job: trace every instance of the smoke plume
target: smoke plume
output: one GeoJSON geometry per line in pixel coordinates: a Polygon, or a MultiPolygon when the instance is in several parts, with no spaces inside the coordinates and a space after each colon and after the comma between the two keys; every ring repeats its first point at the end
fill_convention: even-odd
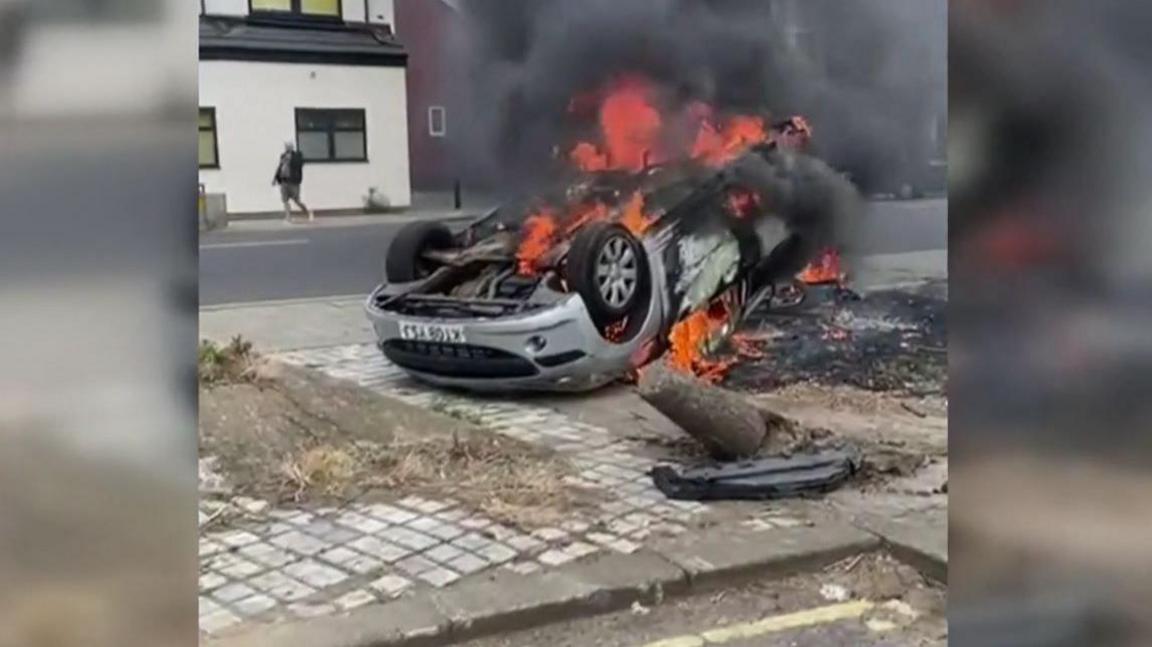
{"type": "Polygon", "coordinates": [[[880,185],[905,175],[935,142],[931,116],[944,113],[946,102],[946,8],[944,0],[804,0],[479,0],[459,2],[465,27],[451,45],[451,59],[461,133],[454,143],[462,175],[500,189],[523,188],[525,182],[539,178],[556,145],[564,145],[566,108],[574,97],[604,85],[621,73],[640,73],[659,83],[667,95],[679,101],[702,100],[728,111],[806,115],[814,126],[816,153],[860,182],[880,185]]]}

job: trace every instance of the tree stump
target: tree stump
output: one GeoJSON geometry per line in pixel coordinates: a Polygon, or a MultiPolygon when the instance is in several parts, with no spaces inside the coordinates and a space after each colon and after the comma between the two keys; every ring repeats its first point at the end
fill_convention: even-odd
{"type": "Polygon", "coordinates": [[[646,367],[642,372],[637,387],[640,396],[703,445],[711,456],[719,460],[735,460],[753,455],[761,448],[768,432],[768,416],[762,410],[739,394],[717,387],[669,368],[662,361],[646,367]]]}

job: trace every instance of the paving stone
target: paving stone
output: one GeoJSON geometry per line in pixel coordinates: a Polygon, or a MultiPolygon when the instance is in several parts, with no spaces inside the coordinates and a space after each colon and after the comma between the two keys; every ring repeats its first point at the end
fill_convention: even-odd
{"type": "Polygon", "coordinates": [[[326,562],[339,566],[343,566],[346,563],[358,557],[362,557],[364,555],[346,547],[336,547],[323,552],[316,556],[326,562]]]}
{"type": "Polygon", "coordinates": [[[347,593],[333,601],[334,605],[343,611],[347,611],[373,603],[377,601],[376,597],[369,591],[363,589],[359,589],[347,593]]]}
{"type": "Polygon", "coordinates": [[[269,516],[276,518],[293,525],[306,524],[313,520],[313,515],[307,512],[298,510],[274,510],[269,513],[269,516]]]}
{"type": "Polygon", "coordinates": [[[477,554],[493,564],[500,564],[516,558],[519,554],[517,551],[502,544],[497,543],[493,543],[488,546],[481,548],[476,551],[477,554]]]}
{"type": "Polygon", "coordinates": [[[219,609],[211,613],[199,617],[199,628],[204,631],[210,633],[217,633],[240,622],[242,618],[225,609],[219,609]]]}
{"type": "Polygon", "coordinates": [[[260,564],[270,567],[280,567],[295,561],[298,557],[267,543],[260,542],[260,543],[251,544],[240,549],[238,553],[260,564]]]}
{"type": "Polygon", "coordinates": [[[536,537],[546,542],[564,541],[569,537],[568,533],[562,530],[555,528],[546,528],[535,529],[532,534],[536,537]]]}
{"type": "Polygon", "coordinates": [[[545,552],[538,556],[538,561],[547,566],[558,566],[569,562],[576,558],[563,550],[553,549],[545,552]]]}
{"type": "Polygon", "coordinates": [[[463,575],[469,575],[480,571],[491,565],[488,562],[470,553],[465,553],[450,561],[447,565],[463,575]]]}
{"type": "Polygon", "coordinates": [[[431,530],[439,527],[444,524],[437,517],[431,516],[426,516],[418,518],[406,525],[408,528],[427,534],[431,534],[431,530]]]}
{"type": "Polygon", "coordinates": [[[522,533],[515,529],[505,525],[495,523],[479,531],[481,535],[487,537],[500,541],[505,541],[513,537],[520,536],[522,533]]]}
{"type": "Polygon", "coordinates": [[[451,545],[444,544],[424,552],[422,555],[427,558],[443,564],[448,562],[464,554],[464,551],[451,545]]]}
{"type": "Polygon", "coordinates": [[[354,558],[342,565],[342,568],[360,575],[365,575],[373,573],[382,569],[386,563],[371,557],[362,555],[354,558]]]}
{"type": "Polygon", "coordinates": [[[266,595],[260,594],[256,594],[242,600],[235,602],[232,606],[234,610],[245,616],[253,616],[264,612],[277,606],[277,601],[266,595]]]}
{"type": "Polygon", "coordinates": [[[478,516],[473,516],[459,521],[457,525],[470,530],[477,530],[486,528],[492,525],[493,521],[487,518],[478,516]]]}
{"type": "Polygon", "coordinates": [[[608,514],[615,515],[622,515],[628,513],[633,509],[621,500],[613,500],[602,503],[599,507],[608,514]]]}
{"type": "Polygon", "coordinates": [[[200,592],[208,592],[227,583],[228,579],[214,572],[209,572],[200,575],[198,583],[200,592]]]}
{"type": "Polygon", "coordinates": [[[469,551],[476,552],[492,544],[493,541],[475,532],[473,532],[452,541],[451,544],[459,548],[469,551]]]}
{"type": "Polygon", "coordinates": [[[403,577],[396,575],[386,575],[373,582],[369,585],[372,589],[376,590],[387,596],[395,596],[411,586],[411,581],[403,577]]]}
{"type": "Polygon", "coordinates": [[[307,560],[284,567],[283,571],[289,575],[305,583],[317,588],[325,588],[343,581],[349,577],[347,573],[333,567],[327,566],[315,560],[307,560]]]}
{"type": "Polygon", "coordinates": [[[314,589],[285,575],[278,571],[273,571],[260,576],[250,579],[249,583],[258,589],[282,601],[291,602],[302,599],[315,593],[314,589]]]}
{"type": "Polygon", "coordinates": [[[522,535],[515,537],[509,538],[506,543],[514,549],[520,552],[532,552],[544,548],[547,544],[531,536],[522,535]]]}
{"type": "Polygon", "coordinates": [[[220,609],[222,607],[218,603],[204,596],[200,596],[198,600],[199,602],[199,615],[202,616],[213,612],[220,609]]]}
{"type": "Polygon", "coordinates": [[[618,539],[618,540],[605,544],[605,547],[622,554],[631,554],[639,550],[640,545],[629,540],[625,539],[618,539]]]}
{"type": "Polygon", "coordinates": [[[387,523],[396,525],[410,522],[419,516],[415,513],[392,506],[381,504],[374,504],[365,508],[364,511],[371,516],[387,523]]]}
{"type": "Polygon", "coordinates": [[[459,573],[443,567],[438,567],[419,573],[417,577],[436,587],[443,587],[461,578],[459,573]]]}
{"type": "Polygon", "coordinates": [[[443,523],[427,531],[428,534],[444,541],[449,541],[465,534],[467,530],[451,523],[443,523]]]}
{"type": "Polygon", "coordinates": [[[571,544],[563,549],[569,554],[576,559],[598,552],[599,549],[594,545],[579,541],[571,544]]]}
{"type": "Polygon", "coordinates": [[[396,567],[405,573],[414,576],[437,567],[435,563],[418,555],[413,555],[396,563],[396,567]]]}
{"type": "Polygon", "coordinates": [[[223,550],[223,546],[216,542],[209,540],[201,539],[199,543],[199,557],[202,559],[216,554],[223,550]]]}
{"type": "Polygon", "coordinates": [[[354,512],[346,512],[335,519],[335,522],[343,526],[354,529],[365,534],[374,534],[388,527],[388,523],[354,512]]]}
{"type": "Polygon", "coordinates": [[[249,586],[242,583],[234,583],[219,588],[212,594],[212,598],[220,602],[227,603],[233,602],[257,593],[249,586]]]}
{"type": "Polygon", "coordinates": [[[413,550],[409,548],[397,545],[376,537],[365,537],[349,543],[348,546],[357,550],[369,556],[387,563],[393,563],[412,554],[413,550]]]}
{"type": "Polygon", "coordinates": [[[389,528],[378,535],[381,539],[418,551],[425,550],[440,543],[440,539],[406,528],[389,528]]]}
{"type": "Polygon", "coordinates": [[[270,543],[302,555],[311,556],[316,554],[329,547],[326,543],[309,535],[303,533],[299,531],[291,531],[270,539],[270,543]]]}
{"type": "Polygon", "coordinates": [[[456,509],[444,511],[436,513],[435,517],[445,522],[452,523],[459,521],[469,516],[468,511],[457,507],[456,509]]]}
{"type": "Polygon", "coordinates": [[[215,570],[222,574],[234,579],[242,579],[251,576],[265,569],[264,567],[232,554],[222,554],[210,559],[206,565],[210,569],[215,570]]]}
{"type": "Polygon", "coordinates": [[[590,526],[586,521],[575,520],[564,521],[560,526],[560,528],[570,533],[576,533],[574,534],[582,533],[588,530],[590,526]]]}
{"type": "Polygon", "coordinates": [[[253,498],[240,496],[233,499],[232,503],[249,514],[258,515],[262,514],[268,510],[270,506],[269,502],[253,498]]]}
{"type": "Polygon", "coordinates": [[[239,547],[259,541],[259,537],[249,532],[242,530],[235,530],[213,535],[213,539],[225,546],[232,547],[239,547]]]}
{"type": "Polygon", "coordinates": [[[536,562],[517,562],[506,565],[505,568],[514,572],[525,575],[537,572],[541,570],[540,564],[536,562]]]}

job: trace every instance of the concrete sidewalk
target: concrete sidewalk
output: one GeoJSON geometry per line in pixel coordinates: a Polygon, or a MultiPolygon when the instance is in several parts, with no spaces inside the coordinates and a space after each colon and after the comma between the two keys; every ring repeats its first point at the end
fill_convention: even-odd
{"type": "Polygon", "coordinates": [[[483,215],[484,211],[475,209],[453,210],[424,210],[393,213],[332,216],[318,216],[313,222],[303,218],[298,218],[289,223],[280,218],[240,219],[231,221],[226,228],[211,231],[215,235],[229,232],[284,231],[318,228],[347,227],[394,224],[404,224],[415,221],[468,222],[483,215]]]}

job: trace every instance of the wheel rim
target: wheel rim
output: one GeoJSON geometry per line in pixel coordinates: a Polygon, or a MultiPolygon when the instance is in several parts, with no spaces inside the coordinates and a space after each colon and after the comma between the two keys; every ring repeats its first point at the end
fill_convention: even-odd
{"type": "Polygon", "coordinates": [[[610,307],[619,308],[626,306],[635,295],[638,279],[638,259],[632,245],[623,236],[616,236],[609,239],[602,247],[596,262],[596,281],[600,295],[610,307]]]}

